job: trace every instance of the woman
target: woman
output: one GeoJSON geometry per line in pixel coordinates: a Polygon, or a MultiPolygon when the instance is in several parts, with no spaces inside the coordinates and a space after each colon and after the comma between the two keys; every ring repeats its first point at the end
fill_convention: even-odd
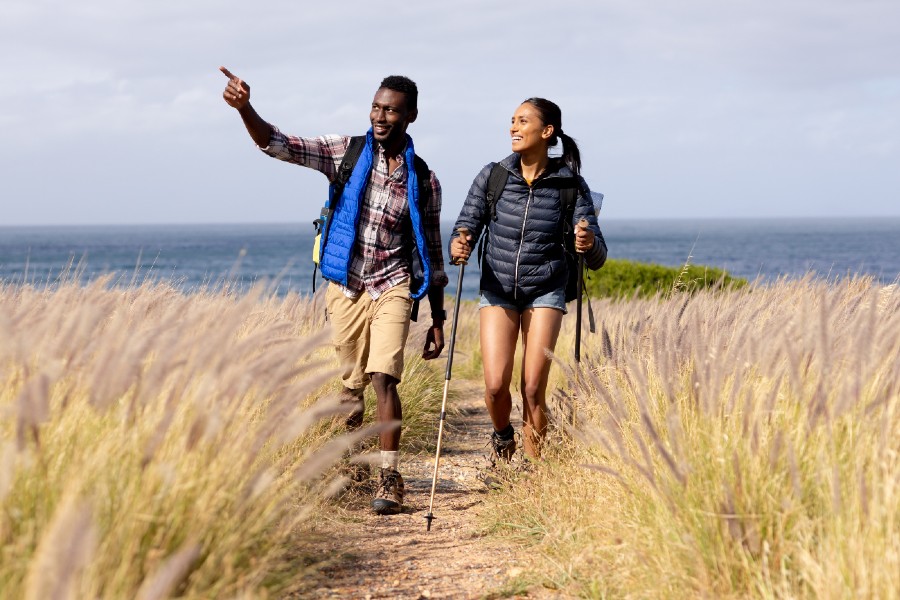
{"type": "Polygon", "coordinates": [[[566,310],[565,288],[568,277],[563,239],[564,223],[563,188],[576,187],[576,203],[571,225],[575,227],[575,250],[584,254],[586,264],[592,269],[600,268],[608,255],[586,183],[580,175],[580,153],[573,139],[563,133],[559,106],[543,98],[529,98],[513,114],[510,130],[513,154],[499,163],[507,180],[494,204],[494,216],[486,199],[494,162],[488,165],[476,176],[454,229],[449,248],[453,262],[467,261],[486,224],[479,307],[481,344],[485,382],[485,401],[493,423],[492,459],[509,461],[517,447],[510,419],[512,404],[510,389],[516,343],[521,330],[524,350],[521,380],[523,403],[525,452],[529,458],[540,458],[540,445],[547,428],[546,391],[550,366],[547,350],[553,351],[566,310]],[[550,158],[547,151],[562,141],[562,157],[550,158]]]}

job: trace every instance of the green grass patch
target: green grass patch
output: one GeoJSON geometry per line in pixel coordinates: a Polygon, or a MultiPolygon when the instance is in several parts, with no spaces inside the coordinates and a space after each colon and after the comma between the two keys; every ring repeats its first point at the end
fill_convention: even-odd
{"type": "Polygon", "coordinates": [[[589,272],[585,282],[587,293],[593,297],[629,298],[635,296],[646,298],[659,294],[663,295],[676,291],[693,293],[703,289],[737,289],[747,285],[747,280],[733,276],[722,269],[707,266],[686,264],[681,267],[670,267],[657,264],[639,262],[621,259],[609,259],[601,270],[589,272]]]}

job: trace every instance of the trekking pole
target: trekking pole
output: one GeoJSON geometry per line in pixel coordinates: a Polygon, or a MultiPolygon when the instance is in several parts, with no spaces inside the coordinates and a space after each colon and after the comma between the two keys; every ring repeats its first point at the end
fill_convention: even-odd
{"type": "MultiPolygon", "coordinates": [[[[575,350],[574,355],[576,364],[580,364],[581,352],[582,306],[583,283],[584,263],[584,255],[583,251],[577,251],[577,267],[578,273],[576,283],[577,296],[576,301],[576,321],[575,344],[575,350]]],[[[590,224],[584,219],[580,219],[578,226],[586,227],[590,224]]]]}
{"type": "MultiPolygon", "coordinates": [[[[436,488],[439,463],[441,451],[442,436],[446,414],[446,404],[451,376],[461,294],[462,285],[466,261],[458,261],[459,271],[458,280],[452,321],[443,395],[440,417],[435,461],[428,514],[424,517],[428,523],[426,531],[430,531],[433,518],[433,506],[436,488]]],[[[459,235],[465,240],[468,233],[467,228],[458,228],[459,235]]]]}

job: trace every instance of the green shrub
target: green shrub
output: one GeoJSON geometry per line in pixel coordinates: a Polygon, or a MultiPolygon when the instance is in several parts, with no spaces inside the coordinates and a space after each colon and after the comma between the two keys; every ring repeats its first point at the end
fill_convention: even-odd
{"type": "Polygon", "coordinates": [[[589,295],[595,297],[632,297],[636,292],[638,297],[647,298],[659,292],[665,295],[673,290],[693,292],[703,289],[721,287],[736,289],[747,285],[747,279],[734,277],[721,269],[700,265],[686,265],[679,268],[619,259],[609,259],[599,271],[590,271],[585,280],[585,286],[589,295]]]}

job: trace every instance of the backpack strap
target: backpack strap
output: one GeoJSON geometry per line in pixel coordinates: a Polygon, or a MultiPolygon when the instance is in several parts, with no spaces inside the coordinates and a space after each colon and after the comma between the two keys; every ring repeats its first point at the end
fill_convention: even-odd
{"type": "Polygon", "coordinates": [[[501,164],[495,163],[492,167],[489,175],[485,199],[485,209],[482,217],[483,229],[478,248],[478,262],[480,267],[489,235],[489,227],[490,221],[497,221],[496,210],[497,201],[506,185],[509,173],[501,164]]]}
{"type": "MultiPolygon", "coordinates": [[[[349,179],[366,143],[366,136],[352,136],[346,151],[343,157],[336,176],[335,183],[341,187],[333,189],[334,192],[342,193],[344,187],[349,179]]],[[[331,200],[333,201],[340,197],[340,194],[333,194],[331,200]]]]}
{"type": "Polygon", "coordinates": [[[505,187],[508,177],[508,170],[498,163],[495,163],[490,172],[486,194],[487,215],[490,221],[496,221],[496,208],[497,200],[505,187]]]}
{"type": "Polygon", "coordinates": [[[574,218],[574,214],[577,197],[577,188],[573,187],[565,187],[560,190],[561,204],[563,208],[563,227],[564,233],[569,233],[574,231],[574,226],[572,222],[574,218]]]}
{"type": "Polygon", "coordinates": [[[349,144],[346,150],[336,173],[335,179],[330,187],[328,203],[322,209],[320,217],[320,221],[325,224],[325,230],[323,233],[327,236],[328,229],[330,224],[330,218],[334,210],[334,205],[340,198],[343,192],[344,188],[352,173],[366,143],[366,136],[354,136],[350,138],[349,144]]]}
{"type": "Polygon", "coordinates": [[[431,174],[430,168],[424,160],[416,154],[414,157],[414,168],[417,175],[419,192],[419,205],[423,210],[431,196],[432,189],[430,184],[431,174]]]}

